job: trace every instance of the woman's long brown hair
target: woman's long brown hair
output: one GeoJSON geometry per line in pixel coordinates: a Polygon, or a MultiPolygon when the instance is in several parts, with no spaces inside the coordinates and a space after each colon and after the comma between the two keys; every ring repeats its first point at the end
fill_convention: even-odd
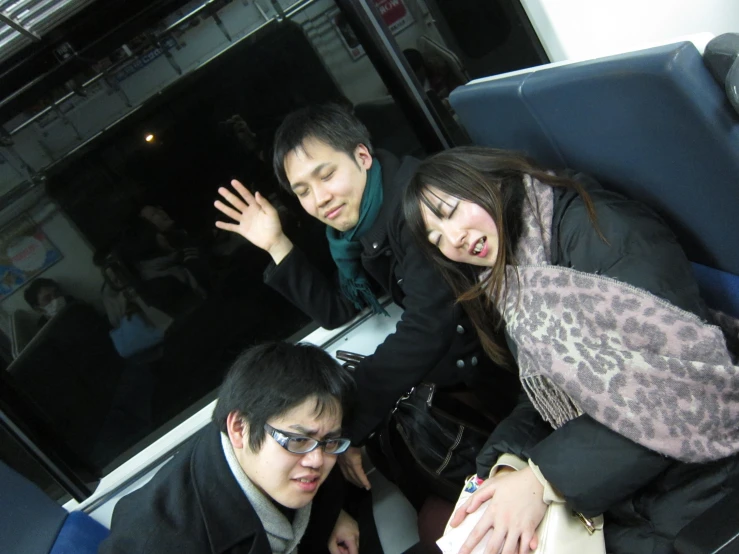
{"type": "Polygon", "coordinates": [[[414,238],[439,269],[472,321],[487,355],[496,363],[513,370],[513,362],[508,348],[503,344],[501,327],[502,319],[495,306],[506,290],[506,265],[516,265],[515,248],[522,229],[522,213],[524,198],[523,178],[527,175],[553,187],[573,189],[582,197],[589,217],[600,237],[605,240],[597,225],[597,218],[592,201],[587,193],[576,180],[548,172],[523,155],[514,152],[484,147],[469,146],[450,149],[437,154],[423,161],[405,191],[404,202],[405,219],[414,238]],[[499,247],[497,259],[483,279],[479,277],[488,270],[454,262],[442,255],[438,248],[429,242],[421,207],[425,206],[438,217],[443,217],[431,196],[430,187],[483,208],[492,218],[498,230],[499,247]]]}

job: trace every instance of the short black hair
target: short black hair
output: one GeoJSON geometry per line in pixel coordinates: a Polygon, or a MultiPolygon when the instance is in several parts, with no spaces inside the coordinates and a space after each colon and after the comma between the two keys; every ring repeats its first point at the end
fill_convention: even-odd
{"type": "Polygon", "coordinates": [[[425,75],[426,69],[425,62],[422,55],[418,50],[411,48],[403,50],[403,53],[405,57],[415,74],[420,78],[425,75]]]}
{"type": "Polygon", "coordinates": [[[354,382],[349,370],[337,363],[328,353],[313,345],[300,343],[272,342],[249,348],[233,363],[220,388],[217,403],[213,413],[213,420],[223,433],[227,433],[227,418],[231,412],[236,411],[244,417],[249,427],[249,446],[254,453],[260,449],[265,437],[264,424],[274,417],[278,417],[312,397],[316,398],[316,415],[341,409],[345,416],[351,403],[354,389],[354,382]]]}
{"type": "Polygon", "coordinates": [[[335,103],[328,103],[309,106],[293,112],[286,116],[276,132],[274,141],[273,158],[273,170],[281,186],[292,193],[284,168],[284,161],[289,153],[301,148],[306,140],[311,138],[316,139],[328,145],[338,151],[343,152],[353,158],[354,151],[358,145],[363,144],[373,154],[368,128],[346,107],[335,103]]]}
{"type": "Polygon", "coordinates": [[[24,292],[24,298],[31,308],[36,309],[39,307],[38,300],[38,295],[42,288],[47,287],[53,287],[57,289],[60,288],[57,282],[51,279],[39,277],[30,283],[24,292]]]}

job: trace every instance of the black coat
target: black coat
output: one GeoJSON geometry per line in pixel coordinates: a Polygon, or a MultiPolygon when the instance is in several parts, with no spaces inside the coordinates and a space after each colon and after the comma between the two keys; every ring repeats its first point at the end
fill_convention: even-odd
{"type": "MultiPolygon", "coordinates": [[[[99,554],[163,553],[190,554],[271,554],[270,544],[261,522],[245,494],[231,472],[223,453],[219,429],[211,423],[195,437],[143,487],[122,498],[114,509],[110,536],[100,545],[99,554]]],[[[343,498],[339,473],[334,471],[321,487],[312,507],[309,526],[299,548],[300,552],[325,552],[328,538],[340,511],[343,498]]]]}
{"type": "MultiPolygon", "coordinates": [[[[513,406],[518,387],[515,376],[495,367],[484,354],[471,322],[459,305],[455,305],[453,294],[438,272],[413,241],[402,214],[402,193],[420,161],[409,157],[399,160],[389,153],[379,151],[377,156],[381,163],[383,180],[383,207],[373,227],[361,240],[364,249],[360,260],[367,273],[404,311],[395,333],[387,337],[374,353],[362,362],[355,374],[360,396],[351,421],[345,422],[354,443],[359,444],[379,425],[401,395],[423,380],[431,381],[443,386],[465,383],[477,390],[485,390],[488,401],[500,405],[500,413],[508,413],[513,406]]],[[[344,324],[357,314],[356,308],[340,292],[337,279],[329,279],[314,267],[300,250],[295,247],[278,266],[271,264],[265,272],[265,282],[283,295],[324,327],[331,329],[344,324]]]]}
{"type": "MultiPolygon", "coordinates": [[[[508,452],[534,461],[545,476],[575,510],[589,516],[605,513],[605,535],[608,552],[622,554],[671,553],[674,537],[689,522],[726,495],[739,479],[739,464],[736,456],[708,464],[687,464],[666,457],[627,439],[584,414],[555,431],[542,420],[524,393],[512,415],[498,426],[478,458],[478,473],[486,475],[500,453],[508,452]]],[[[577,177],[586,184],[595,205],[599,226],[610,244],[604,243],[594,231],[582,199],[573,191],[556,188],[552,232],[552,264],[607,276],[631,284],[665,299],[674,305],[703,317],[703,305],[689,262],[672,233],[660,219],[645,206],[604,190],[581,175],[577,177]]]]}

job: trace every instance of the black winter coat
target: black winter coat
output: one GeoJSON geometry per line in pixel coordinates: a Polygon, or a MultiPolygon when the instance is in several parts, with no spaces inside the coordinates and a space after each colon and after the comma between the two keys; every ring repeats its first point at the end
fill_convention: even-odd
{"type": "MultiPolygon", "coordinates": [[[[675,536],[689,522],[722,498],[739,483],[739,464],[737,456],[707,464],[687,464],[663,456],[627,439],[585,415],[570,421],[555,432],[543,421],[523,392],[512,414],[498,426],[478,458],[478,473],[486,476],[499,454],[508,452],[534,461],[548,481],[560,491],[574,509],[588,516],[605,513],[605,538],[608,552],[622,554],[671,553],[675,536]]],[[[554,189],[554,210],[552,230],[552,264],[610,277],[631,284],[665,299],[674,305],[703,317],[703,305],[689,262],[671,231],[653,212],[643,205],[603,189],[587,177],[578,175],[590,194],[595,206],[599,225],[609,244],[604,243],[594,231],[581,196],[570,190],[554,189]]]]}
{"type": "MultiPolygon", "coordinates": [[[[376,154],[381,163],[383,179],[383,206],[373,228],[360,239],[363,246],[362,264],[366,272],[404,311],[395,331],[368,357],[361,363],[355,374],[360,395],[351,420],[345,423],[354,444],[361,444],[382,421],[401,395],[424,379],[443,387],[463,383],[484,393],[491,406],[498,406],[500,414],[507,414],[513,406],[519,386],[514,375],[494,366],[485,355],[471,323],[441,276],[413,241],[402,214],[401,204],[403,191],[420,161],[409,157],[399,160],[389,153],[380,151],[376,154]]],[[[265,273],[265,282],[326,328],[331,329],[346,323],[358,312],[339,290],[338,279],[328,279],[310,263],[304,254],[295,247],[279,265],[270,264],[265,273]]]]}

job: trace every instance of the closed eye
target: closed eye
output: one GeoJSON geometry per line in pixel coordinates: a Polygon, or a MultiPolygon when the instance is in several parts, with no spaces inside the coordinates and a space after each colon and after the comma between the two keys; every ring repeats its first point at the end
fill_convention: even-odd
{"type": "Polygon", "coordinates": [[[323,181],[327,181],[331,179],[334,174],[334,169],[327,174],[325,175],[320,179],[323,181]]]}
{"type": "Polygon", "coordinates": [[[299,189],[294,191],[297,197],[304,197],[308,195],[309,190],[307,187],[303,187],[299,189]]]}

